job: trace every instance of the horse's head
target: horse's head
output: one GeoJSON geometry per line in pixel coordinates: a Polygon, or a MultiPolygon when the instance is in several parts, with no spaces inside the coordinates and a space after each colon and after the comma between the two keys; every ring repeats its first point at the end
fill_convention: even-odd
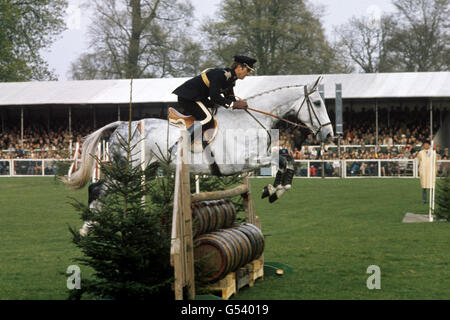
{"type": "Polygon", "coordinates": [[[323,77],[319,77],[315,82],[303,86],[302,90],[304,95],[291,106],[290,110],[294,112],[297,120],[305,124],[321,142],[327,141],[333,137],[333,128],[326,109],[324,101],[318,91],[318,87],[323,77]]]}

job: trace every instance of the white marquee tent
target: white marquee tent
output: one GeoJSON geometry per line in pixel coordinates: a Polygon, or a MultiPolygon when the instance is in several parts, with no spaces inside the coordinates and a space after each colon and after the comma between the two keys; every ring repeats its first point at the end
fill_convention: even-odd
{"type": "MultiPolygon", "coordinates": [[[[100,80],[31,82],[0,83],[0,106],[51,105],[120,104],[129,102],[130,80],[100,80]]],[[[326,99],[335,99],[335,83],[342,83],[342,99],[420,98],[450,98],[450,72],[424,72],[422,73],[389,73],[367,74],[336,74],[324,75],[324,90],[326,99]]],[[[134,79],[133,84],[133,103],[162,103],[175,102],[177,97],[170,92],[189,78],[160,78],[156,79],[134,79]]],[[[264,91],[288,85],[295,85],[308,83],[317,79],[318,75],[292,75],[288,76],[251,76],[242,81],[237,81],[235,93],[242,98],[264,91]]]]}

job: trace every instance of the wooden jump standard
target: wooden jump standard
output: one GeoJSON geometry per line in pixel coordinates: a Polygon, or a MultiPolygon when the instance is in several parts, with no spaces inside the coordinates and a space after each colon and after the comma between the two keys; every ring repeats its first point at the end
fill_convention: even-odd
{"type": "Polygon", "coordinates": [[[187,144],[188,137],[186,130],[183,130],[178,144],[177,154],[175,179],[174,202],[171,241],[171,264],[174,268],[174,272],[175,278],[174,282],[175,300],[183,300],[183,289],[187,287],[187,298],[191,300],[195,299],[194,258],[194,246],[192,226],[192,214],[191,205],[193,201],[199,201],[216,200],[226,198],[230,198],[239,195],[243,197],[246,215],[246,222],[260,226],[259,222],[255,216],[254,209],[248,177],[244,177],[243,184],[228,190],[207,192],[196,194],[190,194],[190,172],[189,165],[187,160],[190,155],[187,144]]]}

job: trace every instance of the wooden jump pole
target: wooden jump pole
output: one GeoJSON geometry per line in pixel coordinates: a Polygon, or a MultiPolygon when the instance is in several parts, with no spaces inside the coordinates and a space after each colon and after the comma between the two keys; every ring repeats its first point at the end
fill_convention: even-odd
{"type": "Polygon", "coordinates": [[[191,198],[192,201],[200,201],[215,200],[224,198],[228,198],[243,194],[248,192],[248,186],[244,184],[242,184],[231,189],[218,191],[204,192],[192,195],[191,198]]]}
{"type": "MultiPolygon", "coordinates": [[[[171,247],[171,264],[174,268],[174,272],[175,278],[174,282],[175,300],[183,300],[183,288],[187,286],[187,298],[191,300],[195,299],[194,250],[194,245],[192,227],[192,211],[191,206],[193,201],[202,201],[223,199],[241,195],[243,199],[246,215],[246,222],[253,224],[261,229],[261,225],[254,212],[254,206],[248,177],[244,177],[243,184],[237,186],[232,189],[191,194],[190,191],[190,171],[188,157],[190,154],[187,144],[188,140],[187,130],[182,130],[181,136],[177,148],[176,168],[175,177],[174,204],[172,222],[171,247]]],[[[263,264],[263,258],[261,255],[261,260],[263,264]]]]}
{"type": "Polygon", "coordinates": [[[187,131],[182,129],[182,134],[178,144],[176,170],[175,179],[174,204],[172,226],[171,255],[171,264],[174,268],[175,278],[174,284],[175,300],[183,300],[183,288],[187,285],[188,291],[188,300],[195,300],[194,258],[193,249],[192,219],[190,185],[190,173],[187,158],[188,154],[187,141],[187,131]]]}

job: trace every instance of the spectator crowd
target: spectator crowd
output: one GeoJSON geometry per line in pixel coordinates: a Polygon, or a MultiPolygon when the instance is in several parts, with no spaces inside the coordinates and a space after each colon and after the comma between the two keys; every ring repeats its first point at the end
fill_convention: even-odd
{"type": "Polygon", "coordinates": [[[35,125],[24,129],[23,138],[22,142],[20,129],[16,128],[0,133],[0,159],[68,159],[72,157],[70,151],[71,143],[74,148],[76,142],[81,142],[81,138],[92,132],[92,128],[81,126],[72,131],[72,140],[67,127],[57,126],[50,130],[47,130],[42,126],[35,125]]]}
{"type": "MultiPolygon", "coordinates": [[[[424,140],[429,136],[428,117],[426,109],[403,110],[395,109],[390,109],[389,121],[386,109],[380,111],[380,124],[378,134],[378,151],[376,147],[375,115],[373,111],[344,112],[344,124],[345,130],[341,138],[341,159],[414,159],[424,140]]],[[[33,125],[25,128],[22,141],[20,128],[5,129],[0,134],[0,159],[71,159],[70,147],[74,148],[76,142],[81,142],[83,137],[94,131],[94,128],[82,123],[73,123],[71,138],[67,126],[51,125],[50,131],[42,125],[33,125]]],[[[299,129],[282,123],[279,127],[280,131],[280,147],[288,149],[294,159],[303,160],[334,160],[339,158],[336,141],[332,142],[321,150],[320,143],[310,134],[304,137],[299,129]]],[[[448,160],[448,149],[441,149],[437,149],[441,159],[448,160]]],[[[433,132],[437,132],[439,124],[437,120],[433,132]]]]}
{"type": "MultiPolygon", "coordinates": [[[[337,140],[327,145],[321,151],[320,144],[310,133],[304,140],[300,129],[289,127],[283,124],[280,128],[280,148],[288,149],[293,158],[299,160],[328,160],[343,159],[414,159],[417,153],[421,148],[423,141],[428,139],[430,130],[425,109],[421,111],[417,109],[408,112],[405,118],[405,111],[401,112],[395,109],[391,111],[389,125],[385,121],[380,123],[377,140],[375,125],[375,117],[373,113],[363,109],[359,112],[344,113],[344,125],[345,129],[340,140],[341,148],[339,156],[338,151],[337,140]]],[[[448,160],[448,149],[442,149],[436,146],[436,150],[442,160],[448,160]]],[[[435,133],[440,129],[437,120],[432,131],[435,133]]],[[[383,112],[380,112],[380,118],[383,118],[383,112]]]]}

